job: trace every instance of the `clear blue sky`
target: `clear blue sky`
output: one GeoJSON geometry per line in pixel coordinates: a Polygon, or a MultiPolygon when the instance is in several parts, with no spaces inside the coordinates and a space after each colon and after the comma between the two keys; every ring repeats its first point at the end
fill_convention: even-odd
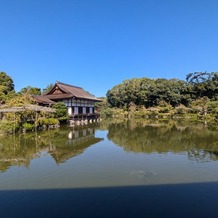
{"type": "Polygon", "coordinates": [[[20,91],[21,88],[28,86],[43,88],[52,83],[59,81],[82,87],[98,97],[104,96],[109,89],[127,79],[146,77],[151,78],[176,78],[185,80],[185,76],[190,72],[203,71],[218,71],[218,0],[0,0],[0,71],[4,71],[13,79],[16,91],[20,91]]]}

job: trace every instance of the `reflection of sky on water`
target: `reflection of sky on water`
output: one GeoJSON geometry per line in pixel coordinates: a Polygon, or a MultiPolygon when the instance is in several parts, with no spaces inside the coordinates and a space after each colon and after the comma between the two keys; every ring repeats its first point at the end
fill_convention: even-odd
{"type": "MultiPolygon", "coordinates": [[[[64,188],[93,187],[131,186],[146,185],[171,184],[209,182],[218,182],[218,161],[212,161],[208,152],[204,152],[203,148],[196,150],[191,149],[187,151],[188,146],[174,150],[172,150],[172,145],[173,139],[169,139],[169,149],[165,148],[165,152],[160,152],[155,139],[151,140],[148,130],[156,134],[157,129],[143,130],[146,135],[147,139],[153,143],[155,150],[149,148],[149,152],[142,146],[136,144],[142,141],[139,138],[134,141],[128,141],[128,148],[126,151],[126,147],[125,141],[122,137],[122,128],[115,130],[114,135],[108,130],[95,130],[95,128],[87,128],[83,127],[79,131],[69,130],[55,133],[52,140],[45,141],[50,143],[49,147],[44,144],[40,148],[39,140],[37,146],[27,151],[27,156],[30,157],[28,167],[15,165],[10,166],[5,172],[0,173],[0,189],[41,189],[64,188]],[[113,143],[115,138],[119,145],[113,143]],[[201,162],[197,159],[200,154],[201,162]],[[190,152],[195,154],[190,157],[190,152]],[[131,143],[134,144],[131,151],[131,143]],[[206,157],[205,161],[201,160],[206,157]],[[120,138],[115,135],[118,134],[120,138]]],[[[171,129],[172,138],[177,132],[173,133],[171,129]]],[[[181,139],[183,142],[191,139],[181,139]]],[[[195,136],[191,136],[192,141],[195,136]]],[[[211,149],[206,145],[206,149],[211,149]]],[[[123,137],[127,133],[123,133],[123,137]]],[[[136,132],[131,133],[136,135],[136,132]]],[[[180,133],[179,137],[183,136],[180,133]]]]}

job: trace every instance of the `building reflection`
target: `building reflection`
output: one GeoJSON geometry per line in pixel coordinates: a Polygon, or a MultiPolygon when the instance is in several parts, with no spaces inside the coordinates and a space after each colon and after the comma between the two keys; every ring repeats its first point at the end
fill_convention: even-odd
{"type": "Polygon", "coordinates": [[[66,127],[54,130],[30,133],[19,135],[12,135],[5,137],[1,137],[0,146],[0,171],[3,172],[7,171],[11,166],[20,166],[29,167],[31,160],[40,157],[43,152],[50,154],[57,164],[63,163],[69,159],[81,154],[89,147],[94,144],[99,142],[104,139],[95,137],[95,126],[84,125],[73,128],[66,127]]]}
{"type": "Polygon", "coordinates": [[[80,129],[74,130],[68,132],[68,140],[65,146],[61,146],[57,145],[52,148],[49,152],[56,162],[57,164],[62,163],[71,158],[81,154],[83,153],[85,149],[86,149],[92,145],[101,141],[102,140],[104,139],[100,138],[96,138],[95,135],[95,129],[91,128],[84,128],[80,129]]]}

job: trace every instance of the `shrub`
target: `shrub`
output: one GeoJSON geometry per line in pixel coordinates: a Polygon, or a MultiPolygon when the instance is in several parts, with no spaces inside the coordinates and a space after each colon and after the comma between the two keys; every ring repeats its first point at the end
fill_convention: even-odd
{"type": "Polygon", "coordinates": [[[148,116],[154,117],[158,116],[159,112],[159,108],[153,107],[149,107],[151,108],[147,108],[147,112],[148,116]]]}
{"type": "Polygon", "coordinates": [[[48,118],[48,122],[47,120],[49,126],[50,125],[59,125],[59,123],[60,123],[58,119],[52,118],[48,118]]]}
{"type": "Polygon", "coordinates": [[[100,113],[101,117],[112,117],[113,113],[112,109],[110,108],[105,108],[100,110],[102,111],[100,113]]]}
{"type": "Polygon", "coordinates": [[[158,105],[159,112],[162,113],[168,113],[173,109],[172,105],[171,105],[164,101],[160,101],[158,105]]]}
{"type": "Polygon", "coordinates": [[[178,114],[185,114],[190,112],[190,108],[188,108],[181,104],[180,106],[179,104],[179,106],[175,108],[175,113],[178,114]]]}
{"type": "Polygon", "coordinates": [[[211,101],[209,102],[208,102],[207,106],[209,107],[207,108],[209,113],[216,114],[218,111],[218,101],[211,101]]]}
{"type": "Polygon", "coordinates": [[[34,124],[26,123],[25,123],[22,125],[25,130],[28,131],[32,131],[34,128],[34,124]]]}
{"type": "Polygon", "coordinates": [[[41,126],[46,125],[44,126],[55,125],[59,125],[59,120],[54,118],[46,118],[40,117],[37,121],[37,123],[36,121],[37,126],[41,126]]]}
{"type": "Polygon", "coordinates": [[[1,121],[0,122],[0,131],[4,133],[9,134],[15,132],[19,129],[19,125],[12,121],[3,120],[1,121]]]}

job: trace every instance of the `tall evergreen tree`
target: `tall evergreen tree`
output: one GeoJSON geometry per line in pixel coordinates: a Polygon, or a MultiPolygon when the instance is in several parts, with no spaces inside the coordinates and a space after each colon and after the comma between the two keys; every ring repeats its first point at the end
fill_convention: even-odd
{"type": "Polygon", "coordinates": [[[11,96],[12,91],[14,94],[14,84],[12,78],[9,76],[4,72],[0,72],[0,105],[5,103],[6,100],[8,96],[11,96]]]}

